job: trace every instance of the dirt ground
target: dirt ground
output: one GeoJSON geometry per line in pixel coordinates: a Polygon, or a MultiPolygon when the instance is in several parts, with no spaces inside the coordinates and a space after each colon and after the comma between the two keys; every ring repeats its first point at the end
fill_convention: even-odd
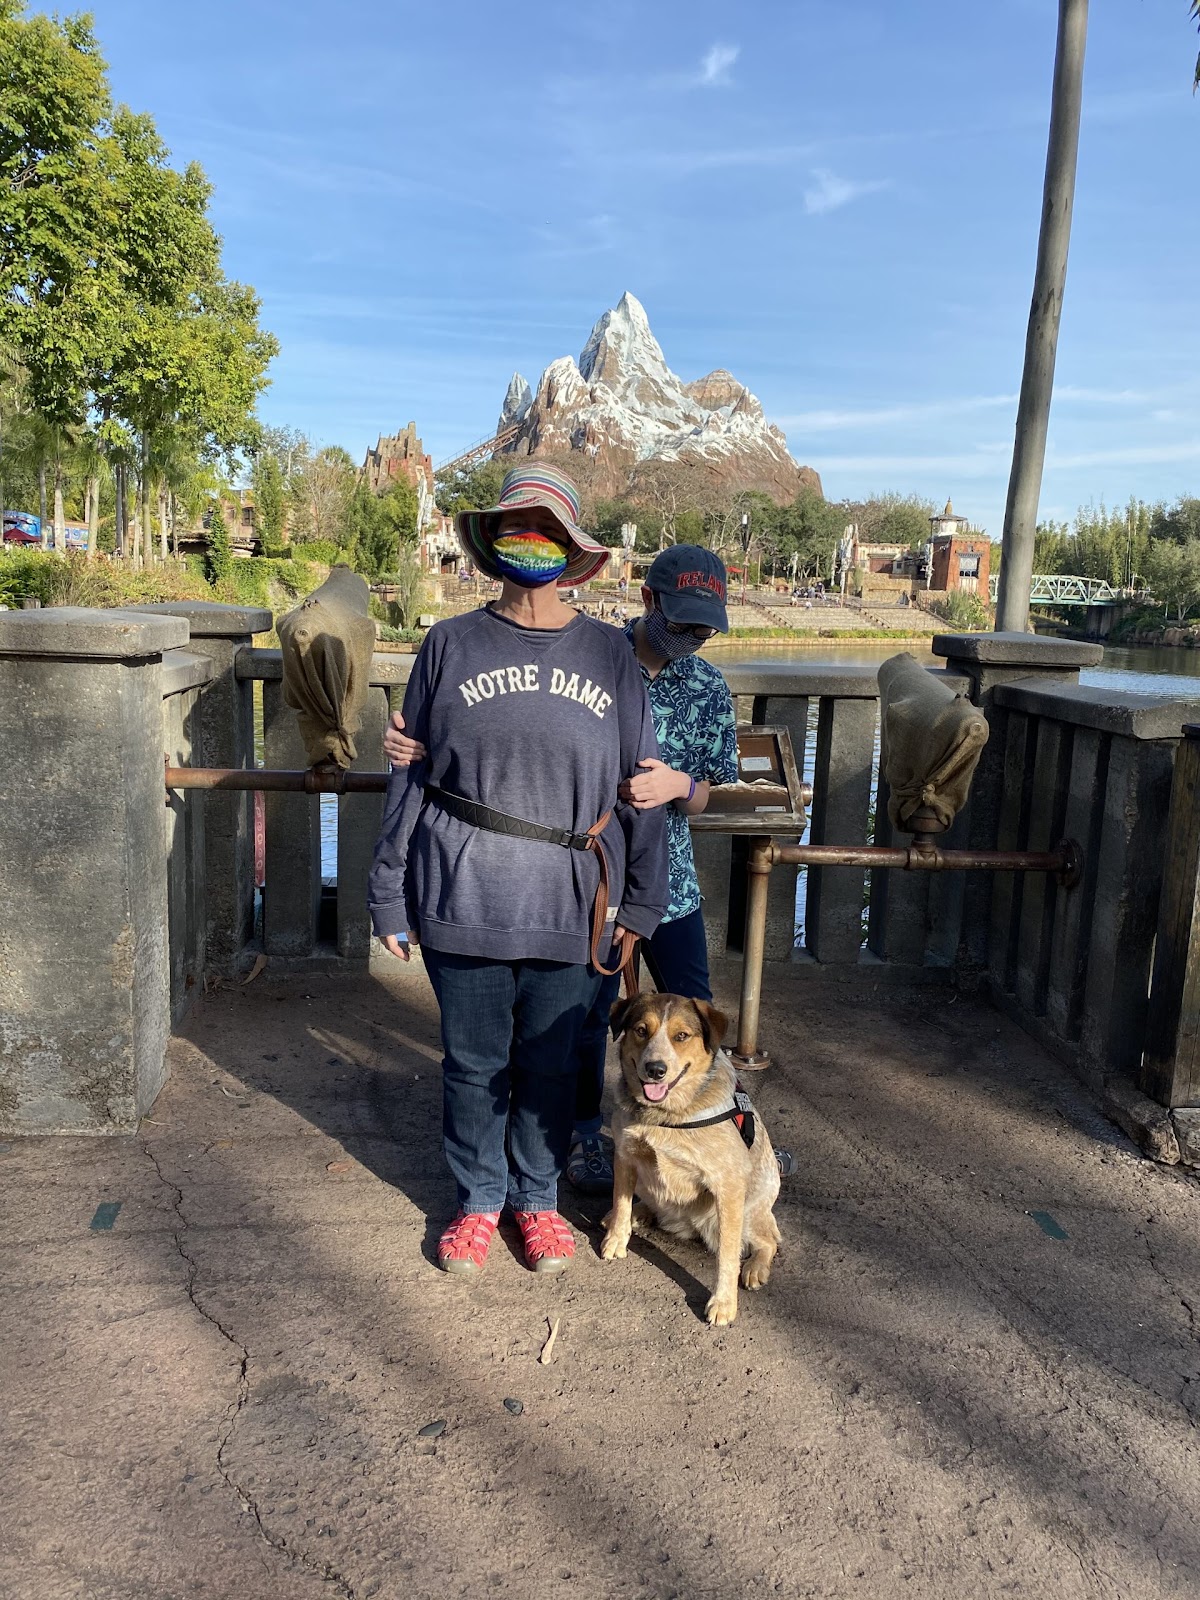
{"type": "Polygon", "coordinates": [[[599,1204],[563,1203],[580,1236],[575,1268],[556,1281],[527,1273],[507,1232],[475,1285],[437,1273],[431,1251],[453,1200],[439,1149],[440,1083],[435,1013],[421,970],[386,976],[262,978],[206,999],[173,1049],[173,1077],[136,1139],[15,1141],[0,1147],[0,1365],[0,1594],[13,1600],[305,1600],[318,1596],[739,1600],[741,1596],[1102,1597],[1200,1594],[1200,1185],[1143,1160],[1057,1065],[985,1005],[933,991],[816,993],[795,980],[771,988],[763,1034],[778,1063],[752,1085],[773,1136],[799,1158],[777,1206],[785,1244],[772,1281],[725,1331],[702,1322],[713,1264],[698,1248],[655,1236],[612,1265],[597,1259],[599,1204]],[[550,1317],[561,1322],[553,1364],[537,1362],[550,1317]]]}

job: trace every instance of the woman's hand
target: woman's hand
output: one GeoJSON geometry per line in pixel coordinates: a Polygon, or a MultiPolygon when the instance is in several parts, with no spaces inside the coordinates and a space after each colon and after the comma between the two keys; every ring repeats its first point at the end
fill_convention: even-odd
{"type": "Polygon", "coordinates": [[[384,737],[384,749],[392,768],[402,768],[427,757],[427,750],[420,742],[410,738],[403,733],[405,724],[402,713],[398,710],[393,712],[384,737]]]}
{"type": "Polygon", "coordinates": [[[619,789],[620,797],[641,811],[657,808],[669,802],[687,796],[692,785],[689,775],[672,768],[660,760],[648,759],[639,762],[639,767],[647,769],[622,783],[619,789]]]}
{"type": "Polygon", "coordinates": [[[406,963],[410,960],[410,947],[419,943],[416,933],[409,929],[407,937],[407,943],[403,941],[396,935],[387,935],[382,938],[381,942],[386,950],[391,954],[406,963]]]}

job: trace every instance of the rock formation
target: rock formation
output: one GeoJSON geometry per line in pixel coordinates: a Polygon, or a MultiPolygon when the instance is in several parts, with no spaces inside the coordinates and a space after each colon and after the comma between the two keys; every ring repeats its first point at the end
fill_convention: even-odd
{"type": "Polygon", "coordinates": [[[579,358],[561,357],[546,367],[535,392],[520,374],[513,375],[501,410],[498,432],[516,424],[519,431],[507,450],[521,454],[580,452],[592,458],[590,478],[599,492],[615,495],[624,491],[634,470],[659,461],[700,468],[717,488],[762,490],[781,503],[790,502],[801,487],[822,488],[814,470],[798,466],[789,453],[783,432],[767,422],[758,399],[722,368],[686,385],[669,368],[639,300],[626,292],[616,307],[605,312],[596,323],[579,358]]]}

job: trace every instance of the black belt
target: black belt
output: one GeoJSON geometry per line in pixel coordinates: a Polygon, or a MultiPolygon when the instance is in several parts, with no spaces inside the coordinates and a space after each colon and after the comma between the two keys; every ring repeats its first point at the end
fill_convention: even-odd
{"type": "Polygon", "coordinates": [[[619,946],[620,958],[617,966],[611,969],[604,966],[601,959],[602,940],[607,923],[609,891],[609,878],[607,857],[599,838],[611,816],[610,809],[586,832],[554,828],[526,820],[428,784],[425,789],[426,798],[454,817],[476,828],[530,841],[550,843],[561,847],[594,854],[598,858],[599,878],[592,913],[590,950],[593,967],[604,976],[624,973],[627,996],[638,992],[634,959],[638,937],[625,929],[619,946]]]}
{"type": "Polygon", "coordinates": [[[471,800],[434,786],[426,786],[425,795],[449,814],[471,826],[513,837],[552,844],[580,851],[592,851],[594,836],[590,833],[580,833],[539,824],[505,813],[478,801],[471,800]]]}

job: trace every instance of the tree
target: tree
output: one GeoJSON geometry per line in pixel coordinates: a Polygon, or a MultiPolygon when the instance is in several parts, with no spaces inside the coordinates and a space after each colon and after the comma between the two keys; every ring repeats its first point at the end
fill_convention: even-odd
{"type": "Polygon", "coordinates": [[[498,503],[503,478],[512,467],[519,464],[517,457],[497,455],[467,467],[437,474],[435,480],[435,502],[440,510],[451,516],[462,510],[480,509],[498,503]]]}
{"type": "MultiPolygon", "coordinates": [[[[1190,9],[1190,16],[1200,24],[1200,0],[1191,0],[1190,9]]],[[[1193,87],[1194,92],[1200,88],[1200,54],[1198,54],[1195,70],[1193,87]]]]}
{"type": "Polygon", "coordinates": [[[164,479],[156,462],[186,442],[197,459],[229,458],[257,443],[253,410],[277,345],[257,327],[258,302],[252,291],[223,278],[219,243],[206,214],[211,187],[196,164],[176,172],[150,118],[111,106],[105,70],[87,19],[22,18],[18,0],[0,0],[0,337],[19,356],[30,408],[60,440],[53,454],[56,508],[61,495],[67,442],[95,415],[95,437],[107,451],[116,479],[117,547],[124,550],[128,478],[132,476],[143,560],[153,556],[151,501],[158,493],[161,529],[164,479]]]}
{"type": "Polygon", "coordinates": [[[860,539],[864,542],[894,544],[907,549],[921,549],[928,542],[931,533],[930,522],[935,510],[933,502],[915,495],[903,496],[894,492],[873,495],[863,502],[853,503],[846,507],[846,519],[858,525],[860,539]]]}
{"type": "Polygon", "coordinates": [[[815,576],[824,571],[832,575],[834,551],[840,539],[846,520],[844,508],[828,502],[813,490],[803,488],[791,505],[778,509],[775,535],[778,558],[789,567],[794,559],[796,576],[815,576]]]}
{"type": "Polygon", "coordinates": [[[340,446],[323,447],[303,468],[302,487],[296,491],[306,499],[310,514],[309,523],[313,539],[333,542],[345,547],[347,540],[346,517],[350,501],[355,489],[355,469],[349,454],[340,446]]]}
{"type": "Polygon", "coordinates": [[[401,547],[416,538],[417,492],[403,479],[393,484],[381,497],[374,495],[363,480],[357,484],[350,498],[345,517],[346,536],[345,545],[352,565],[372,583],[391,577],[397,570],[401,547]]]}
{"type": "Polygon", "coordinates": [[[23,19],[21,0],[0,0],[0,337],[19,354],[31,406],[53,423],[75,423],[83,417],[87,368],[109,327],[121,266],[105,249],[112,222],[100,151],[111,107],[104,63],[87,17],[61,19],[39,16],[23,19]]]}
{"type": "Polygon", "coordinates": [[[427,588],[425,572],[415,545],[401,545],[390,580],[397,592],[394,602],[396,625],[405,630],[414,627],[425,604],[427,588]]]}
{"type": "Polygon", "coordinates": [[[1165,613],[1174,610],[1177,622],[1182,623],[1190,612],[1200,605],[1200,539],[1183,543],[1160,541],[1152,545],[1145,559],[1145,575],[1151,594],[1156,602],[1163,605],[1165,613]]]}
{"type": "Polygon", "coordinates": [[[1184,543],[1200,538],[1200,498],[1183,496],[1171,506],[1161,505],[1154,507],[1149,517],[1149,537],[1156,540],[1167,540],[1177,543],[1184,543]]]}
{"type": "Polygon", "coordinates": [[[684,510],[698,511],[703,515],[708,511],[712,498],[708,477],[704,470],[692,464],[657,458],[653,458],[636,466],[630,481],[628,496],[635,504],[647,506],[659,524],[659,549],[679,541],[678,521],[684,510]]]}
{"type": "Polygon", "coordinates": [[[211,503],[208,525],[208,547],[206,555],[206,575],[210,583],[215,584],[230,576],[234,560],[229,532],[223,514],[221,501],[219,497],[211,503]]]}
{"type": "Polygon", "coordinates": [[[265,547],[276,548],[282,543],[285,517],[285,487],[283,474],[277,457],[269,451],[260,451],[255,458],[252,475],[256,524],[259,537],[265,547]]]}

